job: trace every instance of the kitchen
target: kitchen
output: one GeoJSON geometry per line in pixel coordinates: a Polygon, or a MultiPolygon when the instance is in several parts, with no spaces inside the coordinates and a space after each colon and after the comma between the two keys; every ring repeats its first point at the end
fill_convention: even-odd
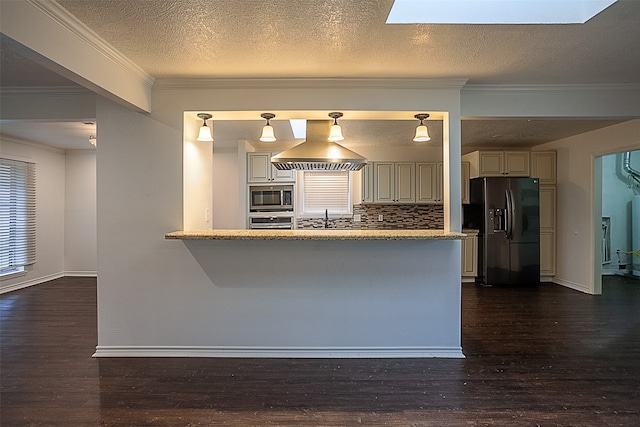
{"type": "MultiPolygon", "coordinates": [[[[459,216],[461,204],[451,207],[435,199],[425,206],[435,212],[433,224],[403,230],[389,217],[390,226],[377,229],[378,235],[368,230],[365,238],[361,228],[354,230],[353,215],[347,233],[333,229],[310,232],[299,226],[297,230],[266,234],[245,231],[248,219],[263,213],[250,211],[247,178],[256,175],[251,171],[253,154],[268,160],[279,150],[272,149],[266,157],[247,140],[224,141],[216,135],[215,142],[196,141],[201,122],[196,119],[197,112],[184,112],[185,146],[185,202],[206,200],[207,195],[228,194],[221,199],[210,196],[211,206],[199,205],[189,217],[197,226],[185,226],[184,231],[168,234],[168,238],[181,240],[210,281],[217,286],[268,289],[283,303],[291,298],[292,288],[302,306],[311,307],[305,300],[318,301],[327,298],[326,291],[340,284],[342,298],[320,307],[332,306],[330,319],[322,308],[308,312],[308,322],[302,322],[285,338],[277,337],[274,342],[298,342],[302,345],[272,348],[262,334],[259,340],[264,348],[212,348],[210,353],[263,356],[286,353],[301,357],[333,356],[354,357],[385,357],[392,354],[398,357],[462,357],[459,339],[459,296],[462,259],[460,241],[467,237],[445,227],[446,218],[453,211],[459,216]],[[338,328],[338,324],[372,324],[376,328],[346,330],[338,328]],[[313,342],[307,338],[328,329],[337,336],[313,342]],[[398,322],[390,322],[388,317],[380,315],[380,298],[385,300],[385,310],[398,322]],[[414,330],[406,330],[412,318],[420,325],[440,325],[414,330]],[[375,297],[363,287],[363,272],[367,272],[366,283],[377,290],[375,297]],[[390,303],[400,290],[406,297],[396,306],[390,303]],[[230,224],[216,223],[216,216],[226,214],[230,224]],[[350,312],[344,304],[359,307],[359,312],[350,312]],[[209,217],[215,227],[206,224],[209,217]],[[199,178],[202,185],[193,185],[199,178]],[[346,349],[341,343],[351,343],[346,349]]],[[[387,164],[390,159],[401,165],[423,159],[425,164],[443,165],[443,122],[448,126],[445,113],[440,115],[441,120],[427,120],[436,142],[414,143],[412,139],[418,122],[408,112],[378,113],[373,116],[395,115],[397,123],[387,120],[359,120],[355,127],[377,126],[395,134],[395,140],[404,140],[402,157],[392,157],[397,149],[392,143],[357,147],[359,153],[374,160],[371,164],[387,164]]],[[[263,307],[261,316],[280,330],[287,329],[280,316],[293,308],[286,304],[276,310],[263,307]]],[[[457,181],[458,198],[462,193],[462,163],[458,163],[458,179],[442,180],[443,187],[453,190],[453,182],[457,181]]],[[[357,202],[362,199],[362,172],[348,172],[352,175],[357,202]]],[[[295,222],[323,222],[324,214],[310,219],[295,214],[295,222]]],[[[264,121],[254,120],[252,141],[256,141],[264,121]]],[[[287,178],[272,178],[278,186],[292,185],[287,178]]],[[[414,208],[415,202],[392,206],[399,209],[414,208]]],[[[295,115],[318,116],[327,112],[311,111],[295,115]]],[[[209,123],[213,128],[225,126],[225,119],[209,123]]],[[[212,116],[228,118],[233,114],[211,112],[212,116]]],[[[384,222],[385,214],[376,214],[374,223],[384,222]]],[[[112,350],[98,348],[98,354],[113,355],[112,350]]],[[[352,122],[342,119],[345,133],[352,122]]],[[[291,217],[290,210],[273,216],[291,217]]],[[[328,220],[333,226],[339,218],[335,215],[328,220]]],[[[286,118],[286,112],[276,111],[276,116],[286,118]]],[[[353,113],[361,116],[373,113],[365,111],[353,113]]],[[[238,123],[226,123],[232,128],[238,123]]]]}
{"type": "MultiPolygon", "coordinates": [[[[465,235],[444,228],[444,215],[439,230],[385,230],[383,235],[354,235],[352,229],[347,237],[333,229],[286,240],[261,237],[247,241],[238,237],[235,229],[246,237],[247,200],[247,153],[255,149],[246,141],[202,143],[195,140],[201,123],[195,119],[197,112],[184,113],[185,145],[185,175],[196,172],[197,176],[185,176],[185,201],[202,201],[209,194],[221,194],[207,187],[206,181],[223,183],[227,196],[222,204],[212,196],[212,217],[215,222],[216,212],[234,212],[228,217],[238,225],[224,228],[215,226],[212,232],[207,232],[206,215],[201,215],[209,206],[199,205],[195,214],[185,217],[185,235],[192,231],[192,239],[184,235],[178,236],[211,283],[222,289],[252,289],[251,299],[257,298],[265,303],[251,310],[264,321],[238,333],[242,324],[234,325],[235,335],[254,342],[244,346],[215,346],[206,350],[211,354],[269,356],[284,354],[302,357],[389,357],[393,355],[400,357],[462,357],[459,328],[460,266],[460,241],[465,235]],[[192,184],[198,177],[202,179],[209,164],[213,179],[204,178],[201,186],[192,184]],[[202,240],[203,229],[206,236],[215,234],[219,240],[202,240]],[[293,329],[290,321],[291,317],[298,319],[293,329]],[[231,240],[220,236],[235,233],[231,240]],[[303,318],[298,313],[303,306],[305,310],[303,318]],[[196,226],[186,225],[189,220],[196,226]]],[[[374,118],[389,116],[403,119],[411,141],[418,121],[406,119],[408,112],[369,112],[365,110],[362,114],[372,114],[374,118]]],[[[297,115],[326,119],[326,111],[297,112],[297,115]]],[[[98,347],[97,355],[112,355],[118,350],[98,347]]],[[[440,154],[443,150],[440,145],[426,150],[440,154]]],[[[282,117],[285,113],[280,109],[274,113],[282,117]]],[[[262,123],[256,121],[258,135],[262,123]]],[[[288,233],[308,232],[300,229],[288,233]]]]}

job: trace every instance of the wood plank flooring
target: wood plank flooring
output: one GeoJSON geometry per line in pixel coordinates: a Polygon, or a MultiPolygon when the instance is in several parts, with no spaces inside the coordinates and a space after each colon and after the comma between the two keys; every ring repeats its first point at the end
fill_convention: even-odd
{"type": "Polygon", "coordinates": [[[640,426],[640,281],[615,277],[605,279],[603,296],[590,296],[549,283],[531,287],[484,287],[472,284],[462,285],[462,342],[466,359],[276,359],[121,358],[95,359],[91,357],[97,343],[95,278],[66,278],[3,295],[0,299],[0,426],[247,426],[266,425],[295,426],[640,426]]]}

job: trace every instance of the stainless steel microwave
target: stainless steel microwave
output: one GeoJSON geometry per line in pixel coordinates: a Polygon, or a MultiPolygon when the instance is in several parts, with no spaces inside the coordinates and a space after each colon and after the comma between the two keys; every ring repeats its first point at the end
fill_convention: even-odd
{"type": "Polygon", "coordinates": [[[294,210],[294,185],[253,185],[249,187],[249,205],[250,212],[265,212],[290,211],[294,210]]]}

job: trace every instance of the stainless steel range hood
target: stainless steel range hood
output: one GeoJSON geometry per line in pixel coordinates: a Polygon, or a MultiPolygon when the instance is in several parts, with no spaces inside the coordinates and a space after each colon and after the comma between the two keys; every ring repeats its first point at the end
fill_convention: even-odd
{"type": "Polygon", "coordinates": [[[336,143],[327,141],[332,120],[307,120],[306,141],[283,152],[271,158],[272,165],[276,168],[282,170],[335,170],[358,171],[367,163],[367,159],[356,153],[336,143]]]}

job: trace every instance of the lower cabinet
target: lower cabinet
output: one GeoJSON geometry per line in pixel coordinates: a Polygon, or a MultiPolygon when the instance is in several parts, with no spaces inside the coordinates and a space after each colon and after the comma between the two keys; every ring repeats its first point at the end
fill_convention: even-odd
{"type": "Polygon", "coordinates": [[[462,268],[461,272],[463,281],[474,281],[477,275],[478,266],[477,262],[478,258],[478,235],[470,235],[466,240],[462,240],[462,248],[461,252],[462,256],[462,268]]]}

